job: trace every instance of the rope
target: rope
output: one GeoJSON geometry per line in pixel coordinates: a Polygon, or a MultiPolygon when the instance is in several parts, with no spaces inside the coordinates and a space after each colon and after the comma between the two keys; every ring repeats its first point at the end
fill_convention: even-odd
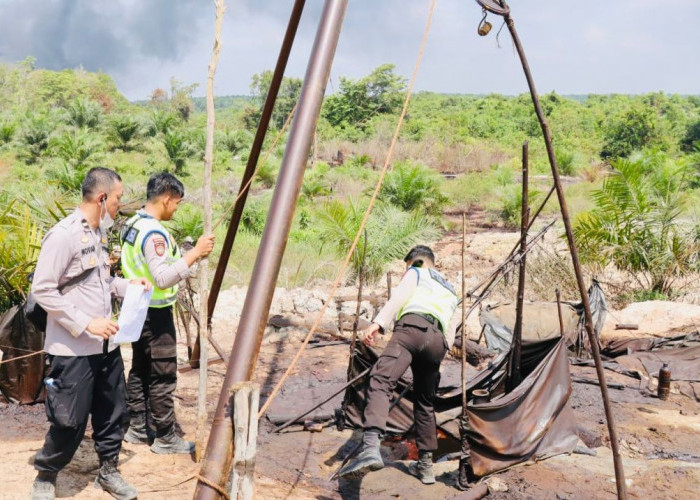
{"type": "Polygon", "coordinates": [[[16,357],[6,360],[4,360],[0,361],[0,365],[11,362],[37,355],[37,354],[41,354],[45,352],[44,350],[39,350],[41,351],[36,351],[26,355],[16,357]]]}
{"type": "Polygon", "coordinates": [[[212,231],[216,230],[221,223],[225,220],[227,214],[231,211],[242,196],[246,193],[259,169],[264,165],[272,152],[288,127],[295,112],[297,105],[295,105],[289,114],[282,128],[277,135],[263,158],[262,162],[258,162],[256,167],[247,183],[241,188],[237,197],[222,214],[222,215],[213,226],[212,231]]]}
{"type": "Polygon", "coordinates": [[[227,491],[225,490],[219,485],[211,481],[199,474],[195,475],[197,481],[206,485],[217,491],[225,500],[230,500],[230,497],[227,491]]]}
{"type": "Polygon", "coordinates": [[[437,0],[432,0],[423,36],[400,116],[378,181],[356,235],[353,242],[339,271],[332,289],[324,305],[317,315],[316,319],[310,330],[289,366],[263,406],[258,413],[258,419],[265,413],[288,377],[319,325],[328,307],[338,288],[366,225],[388,169],[408,107],[417,75],[421,62],[431,25],[434,10],[437,0]]]}
{"type": "Polygon", "coordinates": [[[4,345],[0,344],[0,350],[10,350],[21,351],[30,353],[34,353],[37,352],[33,349],[25,349],[16,347],[9,345],[4,345]]]}

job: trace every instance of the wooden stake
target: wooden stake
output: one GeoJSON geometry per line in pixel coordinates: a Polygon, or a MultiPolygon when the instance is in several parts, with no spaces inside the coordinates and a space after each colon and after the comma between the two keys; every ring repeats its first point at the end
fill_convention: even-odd
{"type": "Polygon", "coordinates": [[[461,342],[461,360],[462,364],[461,369],[462,412],[464,418],[467,414],[466,367],[466,310],[466,304],[464,299],[464,295],[466,290],[465,269],[466,239],[466,213],[462,212],[462,237],[461,260],[461,272],[462,276],[461,281],[461,342]]]}
{"type": "MultiPolygon", "coordinates": [[[[367,231],[365,228],[364,235],[364,244],[358,281],[358,292],[356,310],[355,318],[353,324],[353,330],[350,351],[351,358],[354,357],[358,328],[362,297],[365,262],[367,250],[367,231]]],[[[350,362],[348,370],[348,375],[349,375],[352,364],[350,362]]]]}
{"type": "MultiPolygon", "coordinates": [[[[208,70],[206,96],[207,122],[204,167],[203,204],[204,208],[204,234],[210,234],[212,230],[211,177],[213,160],[215,116],[214,99],[214,78],[219,57],[221,45],[220,41],[222,28],[223,17],[225,10],[225,0],[215,0],[216,15],[214,41],[211,60],[208,70]]],[[[197,462],[201,461],[204,455],[206,443],[206,427],[207,420],[206,401],[207,383],[209,326],[207,305],[209,281],[208,274],[208,258],[203,258],[199,265],[200,292],[199,296],[200,304],[199,336],[200,340],[200,366],[198,396],[197,426],[195,444],[195,458],[197,462]]]]}
{"type": "Polygon", "coordinates": [[[231,395],[233,411],[232,422],[234,433],[233,452],[234,450],[230,500],[250,500],[255,497],[254,478],[254,473],[258,427],[259,385],[251,382],[236,383],[232,388],[231,395]]]}

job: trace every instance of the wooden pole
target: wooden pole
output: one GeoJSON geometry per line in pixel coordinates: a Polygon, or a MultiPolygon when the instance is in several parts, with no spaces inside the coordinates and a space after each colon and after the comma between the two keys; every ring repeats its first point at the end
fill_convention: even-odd
{"type": "Polygon", "coordinates": [[[231,500],[251,500],[255,498],[254,473],[258,427],[259,385],[251,382],[236,383],[232,388],[231,395],[233,411],[232,418],[232,424],[234,431],[234,449],[233,466],[231,480],[231,500]]]}
{"type": "Polygon", "coordinates": [[[528,167],[528,143],[526,140],[522,146],[522,189],[521,212],[520,253],[518,292],[516,304],[516,313],[511,352],[511,361],[508,380],[508,391],[513,389],[522,381],[521,374],[522,332],[524,297],[526,262],[527,230],[528,226],[529,212],[528,167]]]}
{"type": "MultiPolygon", "coordinates": [[[[361,265],[359,272],[358,282],[358,292],[355,318],[353,324],[353,329],[350,350],[350,357],[353,358],[355,354],[355,348],[357,337],[362,298],[364,272],[367,247],[367,231],[365,228],[364,235],[364,245],[362,254],[361,265]]],[[[352,364],[351,362],[348,369],[348,375],[349,375],[352,364]]]]}
{"type": "MultiPolygon", "coordinates": [[[[204,165],[203,205],[204,209],[204,234],[210,234],[212,230],[211,176],[213,160],[215,115],[214,100],[214,80],[221,47],[221,36],[223,17],[225,10],[225,0],[215,0],[215,30],[211,61],[208,68],[206,95],[207,123],[204,165]]],[[[197,426],[195,444],[195,458],[197,462],[201,461],[204,454],[206,439],[206,423],[207,419],[206,402],[208,362],[208,352],[209,326],[207,305],[209,280],[208,265],[208,257],[201,260],[199,269],[200,277],[200,308],[199,337],[205,341],[200,342],[200,365],[198,397],[197,426]]]]}
{"type": "Polygon", "coordinates": [[[461,271],[462,275],[461,282],[461,294],[462,298],[461,307],[461,360],[462,364],[461,369],[462,412],[463,417],[466,417],[467,413],[466,369],[467,358],[466,355],[466,304],[464,300],[464,296],[466,289],[465,267],[466,241],[466,213],[462,212],[462,236],[461,259],[461,271]]]}

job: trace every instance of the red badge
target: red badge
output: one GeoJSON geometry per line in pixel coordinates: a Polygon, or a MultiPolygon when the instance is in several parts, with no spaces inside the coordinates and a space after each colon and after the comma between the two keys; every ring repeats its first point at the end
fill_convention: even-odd
{"type": "Polygon", "coordinates": [[[154,248],[157,255],[161,257],[165,254],[166,244],[165,240],[161,237],[157,237],[153,239],[154,248]]]}

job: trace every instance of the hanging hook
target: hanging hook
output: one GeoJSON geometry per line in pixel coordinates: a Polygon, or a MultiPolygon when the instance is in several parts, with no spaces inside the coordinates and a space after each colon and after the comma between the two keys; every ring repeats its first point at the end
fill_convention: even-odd
{"type": "Polygon", "coordinates": [[[490,22],[486,21],[487,13],[486,9],[482,9],[483,15],[483,16],[479,24],[478,29],[477,31],[480,36],[484,36],[488,35],[488,34],[492,28],[492,24],[490,22]]]}

